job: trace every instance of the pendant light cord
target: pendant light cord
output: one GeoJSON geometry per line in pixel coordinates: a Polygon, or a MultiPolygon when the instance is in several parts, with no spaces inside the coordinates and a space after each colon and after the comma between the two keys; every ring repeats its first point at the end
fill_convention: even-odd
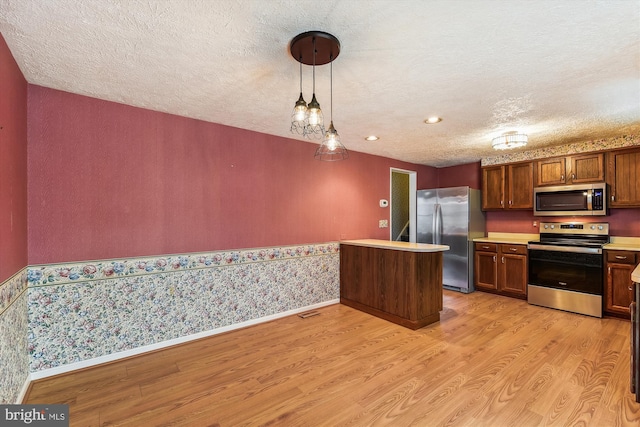
{"type": "Polygon", "coordinates": [[[317,38],[313,37],[313,94],[315,94],[315,74],[316,56],[316,39],[317,38]]]}
{"type": "Polygon", "coordinates": [[[300,92],[301,94],[303,90],[302,87],[302,56],[300,56],[299,64],[300,66],[300,92]]]}
{"type": "Polygon", "coordinates": [[[332,91],[333,87],[332,80],[332,71],[333,57],[331,53],[330,58],[330,121],[332,124],[332,115],[333,109],[332,98],[333,100],[332,91]]]}

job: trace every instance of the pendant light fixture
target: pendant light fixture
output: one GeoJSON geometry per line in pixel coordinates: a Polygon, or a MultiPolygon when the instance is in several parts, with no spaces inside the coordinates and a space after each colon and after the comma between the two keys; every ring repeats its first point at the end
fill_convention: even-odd
{"type": "Polygon", "coordinates": [[[316,37],[312,35],[313,51],[313,62],[312,75],[313,87],[312,98],[307,107],[307,116],[306,125],[304,129],[304,135],[311,139],[321,138],[324,133],[324,129],[323,114],[319,104],[316,98],[315,89],[315,71],[317,50],[316,47],[316,37]]]}
{"type": "Polygon", "coordinates": [[[329,128],[325,133],[323,141],[317,149],[314,156],[317,160],[330,161],[344,160],[349,157],[349,153],[343,144],[341,143],[339,135],[333,124],[332,115],[333,108],[332,103],[332,67],[333,61],[330,64],[330,113],[331,119],[329,128]]]}
{"type": "Polygon", "coordinates": [[[299,98],[295,104],[292,115],[291,120],[291,125],[290,132],[295,133],[302,135],[304,134],[304,129],[306,124],[306,120],[308,112],[307,104],[303,98],[302,89],[302,63],[300,60],[300,93],[299,98]]]}
{"type": "MultiPolygon", "coordinates": [[[[309,31],[298,35],[291,40],[290,45],[290,52],[293,58],[297,60],[300,64],[311,65],[313,68],[313,92],[311,101],[306,106],[306,114],[302,134],[309,139],[327,139],[327,134],[333,142],[332,136],[337,136],[335,128],[331,125],[328,131],[325,131],[322,111],[316,97],[315,88],[315,71],[316,65],[320,66],[332,62],[336,59],[340,52],[340,43],[336,37],[328,33],[320,31],[309,31]]],[[[300,125],[299,121],[293,119],[299,119],[300,115],[295,116],[297,112],[302,110],[302,105],[304,101],[301,87],[301,93],[295,108],[300,107],[299,111],[294,108],[294,113],[292,119],[291,131],[295,133],[299,133],[300,125]]],[[[344,147],[339,141],[338,137],[338,146],[344,147]]]]}

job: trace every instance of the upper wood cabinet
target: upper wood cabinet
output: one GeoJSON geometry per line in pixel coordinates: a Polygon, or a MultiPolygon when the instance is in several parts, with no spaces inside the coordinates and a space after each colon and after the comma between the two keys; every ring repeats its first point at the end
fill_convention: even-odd
{"type": "Polygon", "coordinates": [[[640,207],[640,147],[607,152],[607,184],[609,184],[609,207],[615,208],[630,207],[640,207]]]}
{"type": "Polygon", "coordinates": [[[507,177],[507,184],[506,188],[507,200],[507,209],[533,209],[533,162],[526,162],[507,165],[506,169],[507,177]]]}
{"type": "Polygon", "coordinates": [[[533,209],[533,162],[523,162],[497,166],[488,166],[482,168],[482,210],[488,210],[515,209],[533,209]]]}
{"type": "Polygon", "coordinates": [[[589,153],[577,155],[545,159],[536,161],[535,187],[555,185],[576,184],[596,182],[601,182],[605,180],[604,153],[589,153]]]}
{"type": "Polygon", "coordinates": [[[505,166],[490,166],[482,168],[482,210],[504,209],[505,183],[505,166]]]}

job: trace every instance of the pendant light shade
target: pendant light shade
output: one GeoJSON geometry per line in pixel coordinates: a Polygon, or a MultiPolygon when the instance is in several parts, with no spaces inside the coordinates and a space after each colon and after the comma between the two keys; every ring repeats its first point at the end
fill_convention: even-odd
{"type": "Polygon", "coordinates": [[[311,139],[318,139],[322,137],[324,133],[324,125],[323,114],[319,104],[314,93],[311,100],[308,105],[307,110],[307,117],[306,124],[304,130],[304,135],[311,139]]]}
{"type": "Polygon", "coordinates": [[[299,98],[295,104],[291,118],[291,125],[290,130],[292,133],[296,133],[302,135],[304,134],[304,129],[306,124],[306,120],[308,112],[307,104],[303,97],[302,90],[302,62],[300,62],[300,93],[299,98]]]}
{"type": "MultiPolygon", "coordinates": [[[[339,135],[335,128],[331,118],[330,126],[324,135],[324,139],[317,149],[314,157],[319,160],[328,161],[346,160],[349,156],[348,152],[344,145],[341,143],[339,135]]],[[[332,64],[331,62],[330,75],[331,88],[330,95],[331,116],[333,111],[332,102],[332,64]]]]}
{"type": "Polygon", "coordinates": [[[328,131],[327,129],[324,139],[316,151],[314,157],[319,160],[326,161],[335,161],[348,159],[349,155],[348,151],[345,146],[341,143],[339,135],[331,121],[328,131]]]}

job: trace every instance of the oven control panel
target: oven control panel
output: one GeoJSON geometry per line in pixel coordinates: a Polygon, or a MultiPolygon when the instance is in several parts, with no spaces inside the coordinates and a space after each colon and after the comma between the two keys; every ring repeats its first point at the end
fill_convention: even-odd
{"type": "Polygon", "coordinates": [[[540,229],[542,233],[573,234],[582,234],[609,235],[609,224],[600,222],[594,223],[561,222],[540,222],[540,229]]]}

